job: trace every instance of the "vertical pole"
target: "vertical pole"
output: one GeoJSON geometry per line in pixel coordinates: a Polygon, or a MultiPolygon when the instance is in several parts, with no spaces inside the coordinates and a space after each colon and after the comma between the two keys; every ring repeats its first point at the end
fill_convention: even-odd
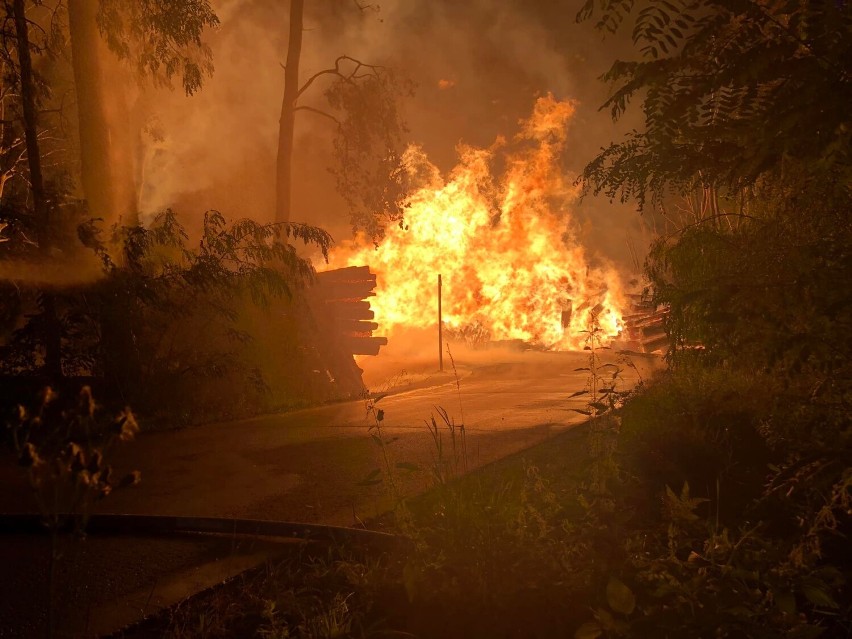
{"type": "Polygon", "coordinates": [[[441,373],[444,369],[443,367],[442,322],[442,277],[439,273],[438,278],[438,341],[439,363],[439,369],[441,373]]]}

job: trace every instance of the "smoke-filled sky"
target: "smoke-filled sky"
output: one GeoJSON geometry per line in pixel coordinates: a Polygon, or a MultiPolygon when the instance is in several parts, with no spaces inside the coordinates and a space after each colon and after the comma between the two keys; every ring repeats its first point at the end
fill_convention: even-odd
{"type": "MultiPolygon", "coordinates": [[[[380,10],[359,10],[353,0],[307,0],[301,70],[303,79],[328,66],[341,54],[399,69],[416,83],[416,94],[405,106],[411,141],[422,146],[436,165],[446,170],[455,163],[458,142],[487,147],[499,134],[514,135],[519,119],[528,115],[536,96],[549,92],[578,102],[567,160],[568,170],[579,171],[595,152],[626,129],[625,122],[615,128],[608,115],[597,111],[608,90],[597,78],[617,56],[630,55],[624,42],[604,38],[588,23],[576,25],[577,0],[502,1],[490,0],[388,0],[380,3],[380,10]]],[[[145,163],[142,205],[149,212],[172,206],[189,219],[213,207],[232,217],[270,218],[274,200],[274,169],[286,52],[289,3],[278,0],[221,0],[214,2],[222,27],[208,36],[214,55],[215,73],[199,94],[188,99],[179,92],[163,93],[152,102],[156,128],[162,139],[149,139],[145,163]]],[[[350,233],[346,205],[334,192],[334,179],[329,173],[332,131],[330,121],[307,112],[297,113],[293,219],[324,226],[338,239],[350,233]]],[[[626,262],[626,234],[639,238],[639,218],[632,207],[612,206],[602,199],[587,199],[576,214],[581,238],[610,258],[626,262]]],[[[322,85],[304,97],[304,103],[322,107],[322,85]]]]}

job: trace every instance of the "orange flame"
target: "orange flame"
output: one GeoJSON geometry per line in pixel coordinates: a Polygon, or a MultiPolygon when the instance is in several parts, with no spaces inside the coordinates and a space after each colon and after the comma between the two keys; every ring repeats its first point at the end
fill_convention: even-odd
{"type": "Polygon", "coordinates": [[[566,126],[574,111],[574,104],[548,96],[537,99],[532,116],[521,122],[521,130],[513,140],[514,153],[506,152],[507,142],[501,137],[488,149],[459,146],[460,161],[445,180],[419,147],[409,147],[406,157],[410,172],[423,183],[408,199],[404,226],[390,226],[378,248],[361,236],[332,252],[330,268],[367,264],[377,275],[376,296],[371,303],[384,335],[392,336],[395,327],[430,327],[436,323],[437,275],[442,273],[444,322],[452,330],[474,329],[494,340],[518,339],[551,349],[581,348],[594,315],[606,335],[616,336],[620,329],[622,301],[620,279],[612,267],[590,268],[583,249],[574,237],[570,211],[579,191],[559,167],[559,157],[566,144],[566,126]],[[505,165],[501,180],[494,177],[491,166],[501,160],[505,165]],[[570,319],[563,328],[563,310],[570,319]]]}

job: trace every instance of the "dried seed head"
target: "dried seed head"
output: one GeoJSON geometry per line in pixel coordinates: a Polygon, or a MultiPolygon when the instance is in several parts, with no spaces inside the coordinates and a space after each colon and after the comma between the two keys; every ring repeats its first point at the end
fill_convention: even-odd
{"type": "Polygon", "coordinates": [[[123,477],[119,485],[121,487],[126,487],[138,485],[141,481],[141,471],[135,470],[123,477]]]}
{"type": "Polygon", "coordinates": [[[87,487],[91,486],[93,482],[92,477],[88,471],[82,469],[77,476],[77,480],[78,484],[82,486],[87,487]]]}
{"type": "Polygon", "coordinates": [[[118,416],[113,426],[114,431],[118,436],[121,441],[127,441],[132,440],[139,431],[139,426],[132,412],[129,408],[125,408],[118,416]]]}
{"type": "Polygon", "coordinates": [[[87,470],[92,473],[97,473],[102,469],[103,461],[103,456],[100,450],[95,450],[92,454],[87,467],[87,470]]]}
{"type": "Polygon", "coordinates": [[[49,386],[47,386],[42,390],[41,399],[44,406],[52,402],[58,398],[58,394],[49,386]]]}
{"type": "Polygon", "coordinates": [[[82,387],[80,394],[80,410],[81,414],[92,418],[94,415],[96,407],[96,403],[93,398],[91,388],[91,387],[87,385],[82,387]]]}
{"type": "Polygon", "coordinates": [[[85,455],[82,450],[78,450],[76,454],[73,457],[69,465],[70,471],[74,474],[85,472],[89,472],[86,469],[86,464],[85,455]]]}
{"type": "Polygon", "coordinates": [[[28,442],[23,447],[19,459],[20,464],[25,467],[33,467],[41,464],[41,459],[35,446],[32,443],[28,442]]]}
{"type": "Polygon", "coordinates": [[[74,442],[69,442],[65,447],[62,454],[68,461],[70,461],[83,451],[78,444],[74,442]]]}

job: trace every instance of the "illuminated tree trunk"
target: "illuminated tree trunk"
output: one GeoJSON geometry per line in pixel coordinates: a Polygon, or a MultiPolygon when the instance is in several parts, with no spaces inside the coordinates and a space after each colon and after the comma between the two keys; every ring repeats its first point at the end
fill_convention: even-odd
{"type": "Polygon", "coordinates": [[[304,0],[291,0],[288,48],[285,71],[285,86],[280,119],[277,167],[276,211],[275,222],[289,222],[291,217],[292,183],[292,160],[296,103],[299,92],[299,70],[302,41],[304,0]]]}
{"type": "Polygon", "coordinates": [[[127,109],[121,84],[112,81],[108,91],[105,86],[105,77],[108,71],[112,77],[120,78],[120,66],[108,51],[99,33],[96,21],[98,0],[68,0],[68,9],[73,68],[77,101],[82,187],[92,216],[102,218],[109,223],[121,221],[125,224],[136,224],[136,190],[133,178],[132,150],[127,109]]]}

